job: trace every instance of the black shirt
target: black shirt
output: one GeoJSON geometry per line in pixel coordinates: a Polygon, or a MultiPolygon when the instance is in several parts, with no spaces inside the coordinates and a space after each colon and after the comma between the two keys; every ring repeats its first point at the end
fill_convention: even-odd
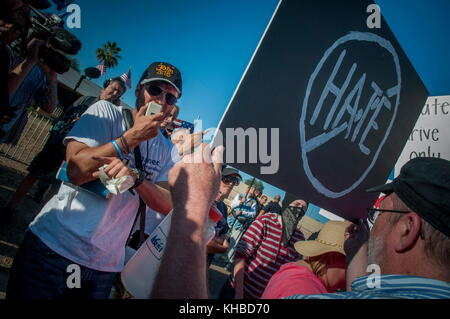
{"type": "Polygon", "coordinates": [[[263,208],[263,209],[267,214],[268,212],[273,213],[280,214],[281,212],[281,206],[277,203],[272,201],[263,208]]]}

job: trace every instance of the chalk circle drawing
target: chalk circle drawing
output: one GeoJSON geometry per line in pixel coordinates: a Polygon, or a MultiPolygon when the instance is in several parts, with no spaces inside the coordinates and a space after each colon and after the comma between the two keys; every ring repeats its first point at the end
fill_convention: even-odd
{"type": "MultiPolygon", "coordinates": [[[[317,191],[329,198],[339,198],[351,192],[366,178],[376,162],[380,152],[389,135],[396,117],[400,101],[401,83],[401,73],[398,55],[391,43],[387,40],[373,33],[353,31],[340,38],[326,51],[309,79],[302,107],[302,111],[299,125],[300,129],[301,162],[308,179],[317,191]],[[311,92],[314,82],[330,55],[340,46],[351,41],[377,45],[388,52],[392,58],[396,76],[395,86],[386,90],[386,94],[389,98],[396,96],[394,109],[387,97],[383,95],[383,91],[373,80],[371,85],[374,92],[365,110],[358,109],[359,99],[366,80],[366,74],[363,74],[358,82],[345,100],[344,105],[333,123],[331,120],[344,93],[340,93],[338,88],[328,81],[309,124],[314,125],[323,104],[328,94],[342,94],[336,100],[325,122],[324,131],[330,126],[333,130],[307,140],[307,132],[305,125],[311,92]],[[361,153],[367,156],[372,152],[363,143],[370,129],[378,129],[378,124],[374,121],[383,106],[392,112],[392,117],[381,141],[377,148],[369,165],[359,177],[349,186],[344,189],[332,190],[326,187],[314,174],[310,167],[308,159],[308,153],[324,144],[346,130],[345,140],[349,138],[352,124],[358,121],[352,139],[353,143],[370,110],[376,110],[362,136],[359,146],[361,153]],[[352,113],[350,122],[337,127],[345,111],[350,109],[352,113]],[[351,100],[356,97],[356,106],[351,109],[351,100]]],[[[334,79],[347,51],[343,49],[330,76],[334,79]]],[[[347,87],[357,67],[357,63],[354,63],[343,86],[347,87]]]]}

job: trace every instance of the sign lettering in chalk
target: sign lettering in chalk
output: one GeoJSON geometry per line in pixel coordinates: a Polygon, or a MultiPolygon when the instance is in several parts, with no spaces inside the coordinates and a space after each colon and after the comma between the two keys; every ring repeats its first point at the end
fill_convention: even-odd
{"type": "MultiPolygon", "coordinates": [[[[236,161],[237,153],[243,158],[242,150],[231,150],[236,154],[233,166],[264,181],[348,219],[366,217],[366,208],[373,204],[378,194],[365,193],[365,189],[384,183],[402,150],[428,96],[426,89],[385,21],[380,29],[368,29],[366,8],[373,1],[305,1],[285,0],[280,2],[274,15],[235,93],[219,126],[226,142],[226,128],[279,128],[279,170],[274,174],[261,174],[260,167],[266,165],[261,160],[257,163],[236,161]]],[[[271,136],[267,136],[267,149],[273,149],[271,136]]],[[[249,160],[251,147],[247,144],[245,157],[249,160]]]]}

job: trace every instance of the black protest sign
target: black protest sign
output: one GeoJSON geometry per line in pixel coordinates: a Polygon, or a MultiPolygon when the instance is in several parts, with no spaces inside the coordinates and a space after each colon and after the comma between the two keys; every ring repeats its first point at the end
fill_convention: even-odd
{"type": "Polygon", "coordinates": [[[368,29],[366,8],[373,2],[360,0],[344,1],[306,1],[286,0],[281,2],[259,46],[228,107],[219,127],[226,147],[226,162],[235,167],[262,180],[346,218],[366,217],[366,208],[374,204],[377,194],[366,194],[365,189],[385,182],[413,127],[428,96],[428,92],[384,19],[379,29],[368,29]],[[247,133],[247,137],[235,137],[240,131],[247,133]]]}

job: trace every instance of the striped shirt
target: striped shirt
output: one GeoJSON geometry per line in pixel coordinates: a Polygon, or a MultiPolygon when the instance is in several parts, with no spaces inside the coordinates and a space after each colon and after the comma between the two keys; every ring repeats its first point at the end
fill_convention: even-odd
{"type": "Polygon", "coordinates": [[[245,259],[244,284],[244,298],[248,298],[257,299],[261,298],[265,288],[273,274],[276,273],[283,264],[300,259],[301,255],[294,249],[294,243],[304,239],[303,233],[296,229],[286,248],[282,243],[282,226],[279,219],[280,215],[272,213],[267,213],[253,222],[244,235],[238,245],[235,257],[237,259],[245,259]]]}
{"type": "Polygon", "coordinates": [[[286,298],[291,299],[369,299],[450,299],[450,283],[438,280],[421,277],[404,275],[380,275],[380,281],[378,287],[374,287],[375,281],[372,279],[373,275],[356,278],[352,283],[352,292],[347,292],[313,295],[296,295],[286,298]]]}

